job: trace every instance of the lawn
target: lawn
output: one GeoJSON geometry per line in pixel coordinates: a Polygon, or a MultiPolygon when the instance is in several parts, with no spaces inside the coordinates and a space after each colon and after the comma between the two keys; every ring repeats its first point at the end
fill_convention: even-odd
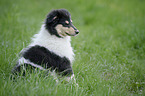
{"type": "Polygon", "coordinates": [[[38,0],[0,0],[0,96],[144,96],[145,94],[145,0],[78,0],[38,0]],[[29,74],[25,77],[20,76],[14,81],[10,79],[12,69],[16,63],[19,53],[19,52],[31,42],[31,37],[39,31],[42,23],[43,23],[46,16],[52,9],[58,9],[63,8],[68,9],[72,16],[73,24],[79,29],[80,33],[77,37],[72,37],[72,46],[76,55],[75,56],[75,60],[72,66],[75,74],[76,80],[79,86],[71,83],[66,83],[60,82],[56,83],[52,76],[47,75],[42,75],[44,72],[39,71],[35,73],[29,74]]]}

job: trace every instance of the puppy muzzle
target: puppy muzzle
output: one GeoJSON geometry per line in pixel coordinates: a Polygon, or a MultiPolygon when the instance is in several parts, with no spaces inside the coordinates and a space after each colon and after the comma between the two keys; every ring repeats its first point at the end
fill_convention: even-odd
{"type": "Polygon", "coordinates": [[[79,31],[72,23],[71,26],[74,30],[76,34],[79,34],[79,31]]]}

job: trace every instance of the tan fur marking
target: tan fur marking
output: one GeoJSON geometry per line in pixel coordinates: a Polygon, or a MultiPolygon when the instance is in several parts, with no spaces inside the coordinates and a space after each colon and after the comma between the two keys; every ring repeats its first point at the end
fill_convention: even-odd
{"type": "Polygon", "coordinates": [[[69,21],[65,21],[66,24],[69,24],[69,21]]]}
{"type": "Polygon", "coordinates": [[[53,20],[57,18],[57,17],[56,15],[53,19],[53,20]]]}
{"type": "Polygon", "coordinates": [[[69,27],[64,27],[60,24],[59,24],[55,27],[59,35],[63,37],[68,35],[71,36],[75,36],[76,35],[75,31],[72,27],[68,28],[69,27]]]}

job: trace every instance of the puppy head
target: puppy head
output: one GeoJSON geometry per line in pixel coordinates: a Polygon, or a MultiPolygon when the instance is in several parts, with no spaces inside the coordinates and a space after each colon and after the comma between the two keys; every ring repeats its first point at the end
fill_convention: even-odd
{"type": "Polygon", "coordinates": [[[57,9],[59,10],[54,10],[50,12],[47,16],[45,24],[46,29],[49,31],[51,35],[56,35],[58,37],[73,36],[77,35],[79,32],[76,28],[72,23],[71,16],[69,12],[67,10],[63,9],[57,9]]]}

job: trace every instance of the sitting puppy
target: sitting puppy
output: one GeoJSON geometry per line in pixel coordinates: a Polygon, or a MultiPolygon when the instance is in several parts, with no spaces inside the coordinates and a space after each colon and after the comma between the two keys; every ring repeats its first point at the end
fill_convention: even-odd
{"type": "MultiPolygon", "coordinates": [[[[73,50],[70,43],[71,39],[70,36],[76,36],[79,32],[76,28],[72,23],[71,16],[69,12],[67,10],[63,9],[57,9],[59,10],[54,10],[50,12],[47,16],[45,23],[43,24],[39,33],[34,35],[34,38],[32,38],[32,42],[31,43],[27,48],[23,49],[20,53],[21,55],[18,61],[18,63],[14,68],[12,71],[14,74],[21,72],[22,72],[23,68],[27,69],[28,66],[32,68],[33,69],[39,68],[41,70],[46,70],[50,69],[51,72],[61,76],[66,76],[68,81],[74,77],[74,74],[71,65],[74,58],[73,57],[74,55],[73,50]]],[[[25,75],[25,73],[22,74],[25,75]]]]}

